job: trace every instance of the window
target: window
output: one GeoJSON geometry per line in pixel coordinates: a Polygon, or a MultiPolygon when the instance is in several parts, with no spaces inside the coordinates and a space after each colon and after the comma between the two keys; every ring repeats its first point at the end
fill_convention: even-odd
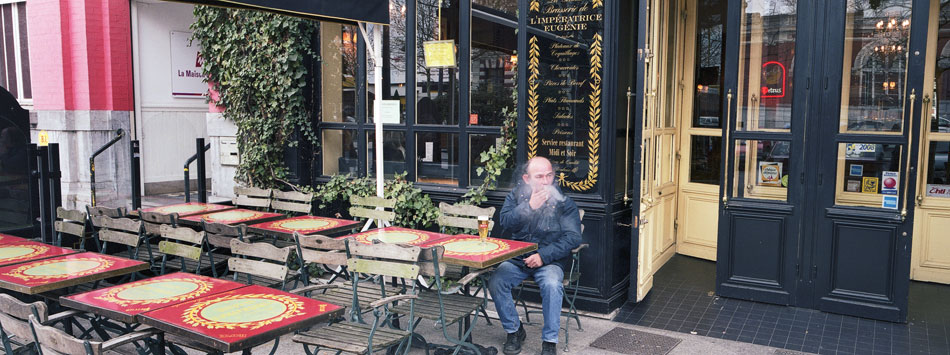
{"type": "Polygon", "coordinates": [[[721,177],[721,153],[722,145],[720,117],[724,114],[722,104],[722,97],[724,52],[723,48],[725,12],[726,0],[700,0],[696,5],[696,30],[695,44],[693,56],[695,68],[694,73],[692,113],[687,130],[689,136],[688,141],[689,182],[713,185],[719,185],[721,177]]]}
{"type": "Polygon", "coordinates": [[[26,2],[0,4],[0,26],[2,26],[2,46],[0,46],[2,61],[0,72],[0,85],[8,91],[22,103],[32,101],[32,91],[30,79],[30,69],[27,31],[26,2]]]}
{"type": "Polygon", "coordinates": [[[324,140],[320,161],[323,175],[350,173],[374,176],[376,168],[374,113],[373,101],[378,93],[384,99],[401,101],[401,116],[399,123],[385,125],[383,143],[383,169],[386,176],[406,172],[409,180],[421,183],[460,188],[482,183],[484,177],[476,173],[481,153],[498,142],[505,115],[516,113],[517,73],[517,2],[490,0],[390,0],[390,25],[384,35],[383,89],[374,87],[375,69],[357,27],[323,23],[321,27],[321,65],[322,111],[318,127],[324,140]],[[451,42],[455,48],[456,67],[426,66],[423,43],[439,40],[451,42]]]}

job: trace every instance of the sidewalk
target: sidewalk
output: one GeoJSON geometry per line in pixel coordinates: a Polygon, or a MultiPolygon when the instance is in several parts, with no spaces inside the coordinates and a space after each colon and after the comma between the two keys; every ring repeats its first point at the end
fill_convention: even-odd
{"type": "MultiPolygon", "coordinates": [[[[564,330],[561,331],[561,342],[558,349],[559,354],[622,354],[617,352],[596,348],[589,345],[597,339],[617,327],[670,337],[681,341],[668,352],[656,351],[625,352],[629,354],[656,355],[698,354],[707,355],[734,354],[802,354],[802,353],[764,346],[663,330],[630,325],[599,318],[582,317],[583,332],[578,331],[575,323],[571,323],[569,352],[564,352],[564,330]]],[[[506,335],[499,322],[493,318],[492,325],[488,325],[480,317],[473,335],[474,341],[481,346],[494,346],[500,354],[506,335]]],[[[541,347],[540,334],[541,330],[540,317],[531,320],[539,323],[525,325],[527,336],[521,354],[531,355],[540,353],[541,347]]],[[[417,327],[418,332],[430,341],[437,343],[446,343],[440,329],[434,326],[433,322],[424,321],[417,327]]],[[[277,354],[301,354],[303,350],[300,344],[291,342],[291,335],[284,335],[281,339],[277,354]]],[[[267,354],[273,342],[254,348],[253,354],[267,354]]],[[[423,349],[412,349],[411,354],[426,354],[423,349]]],[[[457,334],[454,324],[449,330],[451,335],[457,334]]],[[[333,354],[333,352],[323,351],[318,354],[333,354]]]]}

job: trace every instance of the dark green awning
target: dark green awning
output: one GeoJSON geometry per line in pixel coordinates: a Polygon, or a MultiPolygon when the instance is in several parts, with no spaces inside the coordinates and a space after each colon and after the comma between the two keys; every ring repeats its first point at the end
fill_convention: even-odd
{"type": "Polygon", "coordinates": [[[165,0],[193,4],[266,11],[292,16],[308,18],[317,20],[344,23],[364,22],[389,25],[389,0],[383,0],[165,0]]]}

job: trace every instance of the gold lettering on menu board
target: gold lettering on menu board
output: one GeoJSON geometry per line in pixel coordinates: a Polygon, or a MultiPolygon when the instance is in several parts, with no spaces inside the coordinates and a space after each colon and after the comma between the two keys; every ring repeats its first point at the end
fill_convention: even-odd
{"type": "Polygon", "coordinates": [[[601,91],[603,8],[603,0],[530,0],[529,9],[527,128],[528,159],[540,155],[549,158],[557,168],[556,174],[561,185],[577,192],[591,191],[598,182],[601,120],[601,91]]]}

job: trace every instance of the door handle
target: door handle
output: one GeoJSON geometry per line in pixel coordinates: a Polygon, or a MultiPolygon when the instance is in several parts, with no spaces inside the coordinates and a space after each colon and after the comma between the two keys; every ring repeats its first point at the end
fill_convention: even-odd
{"type": "MultiPolygon", "coordinates": [[[[730,132],[731,111],[733,94],[732,93],[732,89],[729,89],[727,93],[727,111],[725,117],[723,121],[724,125],[725,133],[724,141],[726,146],[727,152],[727,162],[726,166],[728,166],[728,157],[729,155],[728,150],[730,146],[729,136],[730,132]]],[[[722,205],[723,203],[724,208],[728,208],[728,188],[723,188],[722,205]]],[[[723,180],[725,181],[728,176],[728,172],[724,170],[723,173],[723,180]]]]}
{"type": "Polygon", "coordinates": [[[631,120],[631,98],[633,95],[631,91],[631,87],[629,85],[626,95],[627,95],[627,117],[625,147],[625,157],[624,162],[625,166],[624,173],[624,195],[623,200],[626,205],[631,200],[628,195],[629,167],[629,147],[631,120]]]}
{"type": "Polygon", "coordinates": [[[903,191],[902,206],[900,217],[902,222],[906,219],[907,213],[907,189],[908,191],[910,186],[911,162],[911,153],[913,141],[913,122],[915,118],[914,111],[914,107],[916,96],[915,89],[912,89],[909,97],[910,105],[910,123],[906,130],[908,136],[907,140],[907,144],[905,147],[907,160],[906,161],[905,170],[904,174],[905,178],[904,182],[905,186],[903,191]]]}

